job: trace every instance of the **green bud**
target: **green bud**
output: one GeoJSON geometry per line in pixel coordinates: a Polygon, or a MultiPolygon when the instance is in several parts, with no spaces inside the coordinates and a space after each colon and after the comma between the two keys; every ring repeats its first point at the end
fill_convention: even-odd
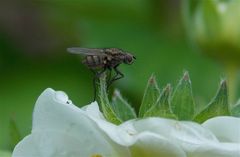
{"type": "Polygon", "coordinates": [[[227,84],[225,80],[223,81],[222,81],[219,89],[216,96],[215,97],[203,111],[202,111],[195,117],[194,121],[201,123],[211,118],[218,116],[229,116],[230,114],[229,110],[228,95],[227,84]]]}
{"type": "Polygon", "coordinates": [[[183,0],[183,9],[185,22],[188,33],[190,37],[202,51],[206,55],[215,59],[225,64],[232,65],[240,65],[240,30],[240,0],[183,0]]]}
{"type": "Polygon", "coordinates": [[[139,112],[139,117],[143,117],[144,115],[151,107],[155,105],[160,95],[160,91],[154,75],[152,75],[149,80],[146,87],[142,101],[139,112]]]}
{"type": "Polygon", "coordinates": [[[177,117],[180,120],[192,120],[192,119],[194,115],[195,105],[193,96],[192,91],[192,87],[188,72],[185,72],[183,77],[179,82],[176,88],[171,101],[171,108],[173,112],[177,117]]]}

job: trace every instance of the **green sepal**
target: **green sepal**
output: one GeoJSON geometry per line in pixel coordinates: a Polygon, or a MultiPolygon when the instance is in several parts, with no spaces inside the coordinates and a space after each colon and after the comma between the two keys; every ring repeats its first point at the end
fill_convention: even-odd
{"type": "Polygon", "coordinates": [[[170,98],[171,89],[171,85],[169,83],[163,90],[161,93],[161,94],[158,100],[155,105],[150,108],[144,115],[144,117],[158,117],[165,118],[176,119],[176,117],[172,112],[170,108],[169,98],[170,98]]]}
{"type": "Polygon", "coordinates": [[[231,110],[231,115],[236,117],[240,117],[240,100],[238,100],[238,102],[236,104],[236,106],[235,104],[231,110]]]}
{"type": "Polygon", "coordinates": [[[98,96],[98,101],[100,105],[100,108],[103,113],[104,117],[109,121],[115,124],[121,124],[122,121],[120,119],[114,111],[112,106],[108,98],[108,95],[106,89],[107,89],[106,86],[106,74],[104,73],[99,79],[98,95],[99,97],[98,96]]]}
{"type": "Polygon", "coordinates": [[[12,118],[11,117],[9,123],[9,127],[10,143],[10,147],[13,149],[20,140],[22,139],[21,136],[20,132],[17,126],[16,121],[12,118]]]}
{"type": "Polygon", "coordinates": [[[160,95],[160,91],[156,80],[154,75],[152,75],[148,81],[147,86],[146,86],[142,101],[139,112],[139,116],[140,118],[144,116],[144,115],[151,107],[155,105],[160,95]]]}
{"type": "Polygon", "coordinates": [[[185,72],[183,77],[179,82],[176,88],[170,103],[171,103],[171,108],[173,112],[177,117],[180,120],[192,120],[193,117],[195,112],[195,105],[192,92],[192,87],[190,79],[188,72],[185,72]]]}
{"type": "Polygon", "coordinates": [[[114,111],[121,121],[123,122],[128,120],[137,118],[137,116],[134,109],[131,106],[122,96],[119,90],[115,89],[114,94],[112,100],[112,106],[114,111]]]}
{"type": "Polygon", "coordinates": [[[11,157],[12,156],[10,152],[8,151],[0,150],[0,157],[11,157]]]}
{"type": "Polygon", "coordinates": [[[225,80],[221,82],[220,87],[215,97],[203,111],[202,111],[194,118],[194,122],[195,121],[199,123],[202,123],[207,120],[214,117],[219,116],[229,116],[230,114],[229,108],[228,95],[227,85],[226,80],[225,80]]]}

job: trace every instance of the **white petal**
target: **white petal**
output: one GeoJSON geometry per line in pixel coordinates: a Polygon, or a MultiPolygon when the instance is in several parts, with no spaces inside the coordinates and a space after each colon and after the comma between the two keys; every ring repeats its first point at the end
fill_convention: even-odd
{"type": "Polygon", "coordinates": [[[118,144],[123,146],[127,146],[132,145],[129,143],[132,143],[132,137],[127,133],[129,132],[127,132],[120,127],[114,124],[110,123],[104,119],[99,119],[91,117],[93,121],[95,121],[98,126],[102,131],[106,133],[108,137],[118,144]],[[130,141],[128,140],[131,139],[130,141]]]}
{"type": "Polygon", "coordinates": [[[30,153],[29,157],[63,157],[67,156],[72,157],[78,157],[82,154],[87,157],[98,153],[104,156],[115,157],[121,156],[128,157],[129,153],[128,149],[117,144],[110,139],[98,126],[91,118],[89,118],[85,111],[82,110],[70,103],[62,93],[61,93],[59,97],[58,93],[51,89],[47,89],[41,95],[38,100],[35,107],[33,117],[33,125],[32,134],[24,139],[24,140],[17,145],[14,151],[15,157],[27,157],[28,153],[30,153]],[[35,152],[37,156],[33,156],[35,152]],[[30,147],[33,150],[29,151],[30,147]],[[22,156],[16,156],[18,155],[24,155],[22,156]]]}
{"type": "MultiPolygon", "coordinates": [[[[132,124],[137,121],[133,120],[125,123],[119,126],[111,127],[108,123],[99,125],[108,135],[111,138],[116,142],[122,145],[128,146],[130,148],[132,155],[132,157],[180,157],[186,157],[186,156],[183,150],[179,146],[174,143],[174,141],[171,141],[155,133],[152,133],[147,131],[141,132],[137,132],[133,126],[132,124]]],[[[99,120],[98,123],[100,124],[99,120]]]]}
{"type": "MultiPolygon", "coordinates": [[[[114,124],[109,122],[105,119],[103,115],[100,111],[97,103],[95,102],[94,102],[89,105],[83,107],[82,110],[84,110],[91,119],[96,122],[96,123],[101,130],[107,134],[109,138],[110,138],[117,143],[124,146],[128,146],[130,145],[128,139],[127,141],[125,140],[132,137],[124,130],[120,127],[114,124]]],[[[132,142],[131,140],[130,144],[132,142]]]]}
{"type": "Polygon", "coordinates": [[[100,113],[99,107],[96,101],[94,102],[93,102],[89,105],[87,105],[81,108],[83,110],[87,113],[86,114],[92,118],[101,119],[106,121],[106,120],[101,112],[100,113]]]}
{"type": "Polygon", "coordinates": [[[169,140],[180,146],[186,152],[188,157],[239,157],[240,145],[238,144],[226,144],[220,143],[214,135],[207,129],[196,123],[192,122],[182,122],[173,120],[157,118],[150,118],[136,121],[131,121],[124,124],[124,129],[128,129],[128,128],[137,134],[147,131],[163,136],[169,140]]]}
{"type": "Polygon", "coordinates": [[[55,91],[55,101],[58,101],[60,103],[68,103],[68,99],[69,100],[67,95],[65,95],[67,94],[61,91],[57,91],[56,93],[55,91]]]}
{"type": "Polygon", "coordinates": [[[132,157],[186,157],[186,155],[184,151],[177,145],[170,141],[165,138],[153,133],[148,132],[144,132],[135,137],[135,141],[131,147],[130,145],[130,147],[132,153],[132,157]]]}
{"type": "Polygon", "coordinates": [[[204,128],[200,125],[196,123],[192,122],[182,122],[174,120],[167,119],[161,118],[149,118],[145,119],[133,121],[130,121],[121,125],[121,127],[125,129],[126,130],[130,128],[130,130],[134,130],[134,132],[138,133],[146,131],[152,132],[160,135],[165,137],[169,139],[176,139],[184,141],[188,141],[197,143],[200,141],[204,142],[209,141],[218,141],[214,135],[208,130],[204,128]]]}
{"type": "Polygon", "coordinates": [[[227,143],[207,143],[200,146],[196,149],[189,152],[188,153],[189,156],[194,157],[239,157],[240,155],[240,146],[239,144],[227,143]]]}
{"type": "MultiPolygon", "coordinates": [[[[218,141],[214,135],[208,130],[204,128],[200,125],[196,123],[190,122],[181,122],[173,120],[166,119],[160,118],[148,118],[146,119],[138,120],[134,120],[123,123],[120,127],[134,137],[135,136],[142,133],[143,132],[150,132],[165,138],[180,146],[186,152],[192,152],[196,150],[203,145],[207,143],[218,143],[218,141]]],[[[133,139],[126,136],[125,139],[132,142],[134,141],[133,139]]]]}
{"type": "Polygon", "coordinates": [[[240,143],[240,118],[223,116],[224,117],[219,117],[213,118],[208,120],[202,124],[204,127],[208,129],[215,134],[215,135],[220,141],[225,142],[233,142],[240,143]]]}
{"type": "Polygon", "coordinates": [[[43,132],[36,132],[24,138],[16,147],[13,153],[13,157],[90,157],[97,154],[102,156],[111,157],[116,157],[129,156],[125,153],[121,152],[121,147],[117,148],[119,152],[115,152],[113,148],[103,141],[100,143],[103,145],[98,145],[99,141],[95,141],[96,143],[92,142],[90,137],[82,139],[83,138],[77,138],[69,134],[60,132],[52,131],[47,131],[43,132]]]}
{"type": "Polygon", "coordinates": [[[29,135],[27,136],[15,146],[12,156],[13,157],[38,157],[42,156],[40,154],[35,146],[35,144],[33,140],[31,140],[31,135],[29,135]]]}
{"type": "Polygon", "coordinates": [[[138,122],[138,121],[133,120],[125,123],[119,126],[117,126],[106,121],[98,118],[93,118],[93,119],[102,130],[113,140],[117,143],[124,146],[128,146],[131,150],[132,156],[135,157],[158,157],[162,156],[171,157],[184,157],[186,156],[184,152],[180,147],[169,140],[157,134],[152,133],[148,132],[137,132],[133,126],[132,124],[134,124],[138,122]]]}

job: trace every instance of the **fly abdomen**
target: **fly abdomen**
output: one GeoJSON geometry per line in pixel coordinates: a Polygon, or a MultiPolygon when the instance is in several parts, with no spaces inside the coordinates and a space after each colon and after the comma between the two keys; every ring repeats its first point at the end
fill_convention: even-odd
{"type": "Polygon", "coordinates": [[[94,55],[92,56],[89,55],[88,57],[87,55],[83,61],[83,65],[84,64],[90,68],[100,68],[104,66],[103,60],[102,57],[94,55]]]}

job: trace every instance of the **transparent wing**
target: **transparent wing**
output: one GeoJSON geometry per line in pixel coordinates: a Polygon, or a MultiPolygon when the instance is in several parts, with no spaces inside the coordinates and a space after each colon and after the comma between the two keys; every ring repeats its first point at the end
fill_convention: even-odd
{"type": "Polygon", "coordinates": [[[67,48],[67,51],[74,54],[89,55],[106,55],[103,50],[104,49],[89,48],[71,47],[73,48],[67,48]]]}

